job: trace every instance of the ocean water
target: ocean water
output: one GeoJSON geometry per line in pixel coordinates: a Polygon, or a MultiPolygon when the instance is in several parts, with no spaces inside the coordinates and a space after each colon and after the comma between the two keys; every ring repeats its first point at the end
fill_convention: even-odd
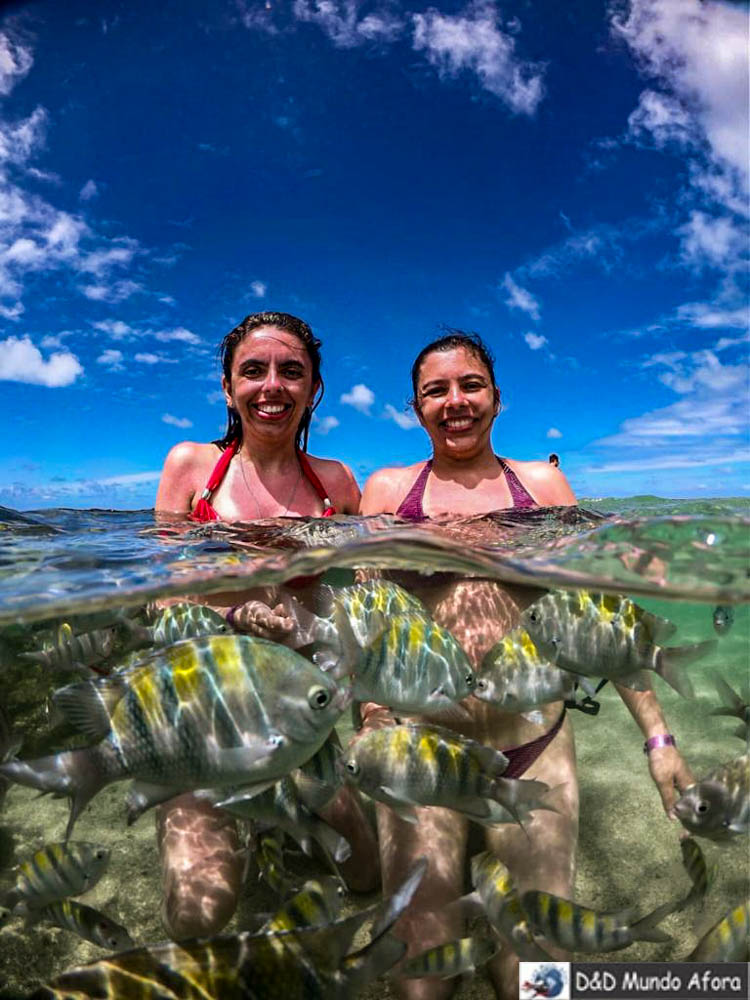
{"type": "MultiPolygon", "coordinates": [[[[581,507],[525,512],[503,511],[483,517],[419,527],[401,526],[392,518],[281,519],[246,525],[192,525],[180,519],[155,522],[153,512],[50,510],[23,513],[0,509],[0,705],[22,737],[21,758],[52,752],[62,746],[48,716],[49,694],[77,676],[28,661],[21,655],[50,646],[62,624],[78,633],[141,615],[147,603],[161,598],[278,583],[297,576],[325,572],[332,587],[348,583],[357,567],[481,576],[516,585],[598,590],[628,596],[676,623],[670,646],[718,638],[716,651],[689,667],[696,698],[684,699],[657,678],[653,684],[684,758],[698,777],[744,751],[744,744],[731,733],[738,721],[708,714],[719,704],[713,680],[718,672],[737,690],[750,675],[750,511],[746,500],[682,501],[635,497],[581,501],[581,507]],[[713,609],[720,604],[733,608],[733,626],[717,637],[713,625],[713,609]]],[[[642,737],[611,684],[600,694],[601,710],[595,717],[573,711],[581,798],[576,900],[602,911],[631,906],[642,915],[674,896],[675,886],[690,887],[681,865],[677,823],[666,820],[642,752],[642,737]]],[[[159,914],[162,884],[151,813],[126,827],[122,784],[112,784],[97,795],[78,821],[74,837],[107,845],[113,854],[106,876],[81,900],[103,910],[127,927],[138,945],[164,940],[159,914]]],[[[714,875],[704,907],[693,904],[661,925],[673,937],[670,944],[638,943],[609,957],[615,960],[664,960],[685,958],[703,931],[749,893],[748,841],[720,845],[700,842],[714,875]]],[[[54,927],[13,920],[0,930],[0,990],[22,993],[66,969],[102,957],[102,950],[54,927]]],[[[13,785],[0,800],[0,895],[14,883],[13,866],[44,845],[64,838],[68,804],[13,785]]],[[[229,932],[248,927],[255,912],[272,912],[277,900],[252,872],[229,932]]],[[[482,973],[462,984],[458,997],[491,997],[493,993],[482,973]]],[[[363,991],[363,996],[390,996],[389,987],[380,983],[363,991]]],[[[293,862],[300,874],[323,870],[306,860],[293,862]]]]}

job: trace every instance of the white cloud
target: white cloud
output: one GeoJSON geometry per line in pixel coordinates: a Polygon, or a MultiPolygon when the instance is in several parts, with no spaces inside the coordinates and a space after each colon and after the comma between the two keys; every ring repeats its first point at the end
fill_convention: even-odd
{"type": "Polygon", "coordinates": [[[96,329],[108,334],[114,339],[119,340],[138,336],[138,332],[121,320],[115,320],[109,319],[107,320],[97,321],[92,324],[96,329]]]}
{"type": "Polygon", "coordinates": [[[89,201],[97,197],[99,193],[99,189],[96,183],[92,179],[88,179],[79,192],[79,200],[84,201],[89,201]]]}
{"type": "Polygon", "coordinates": [[[193,426],[192,421],[187,418],[182,418],[174,416],[168,413],[162,415],[162,421],[167,424],[172,425],[176,427],[185,429],[193,426]]]}
{"type": "Polygon", "coordinates": [[[563,436],[560,430],[555,427],[550,427],[546,433],[546,437],[549,439],[559,439],[563,436]]]}
{"type": "Polygon", "coordinates": [[[120,371],[124,369],[121,363],[123,359],[123,355],[121,351],[114,349],[105,349],[102,353],[96,360],[98,364],[104,365],[114,371],[120,371]]]}
{"type": "Polygon", "coordinates": [[[728,215],[718,216],[709,216],[705,212],[693,210],[687,222],[676,231],[682,240],[682,256],[686,263],[700,269],[705,265],[721,268],[729,265],[747,248],[747,227],[741,226],[728,215]]]}
{"type": "Polygon", "coordinates": [[[293,7],[294,16],[300,21],[314,23],[325,33],[335,46],[342,48],[352,48],[365,43],[382,42],[392,42],[402,33],[404,26],[401,20],[385,11],[374,12],[359,19],[359,0],[295,0],[293,7]]]}
{"type": "MultiPolygon", "coordinates": [[[[664,142],[679,120],[678,106],[689,108],[691,117],[707,143],[714,166],[732,171],[747,190],[748,176],[748,111],[747,12],[743,4],[694,0],[630,0],[627,17],[612,16],[613,27],[629,44],[643,72],[662,85],[661,97],[663,102],[658,110],[654,95],[644,100],[652,109],[637,122],[642,129],[653,127],[654,137],[664,142]]],[[[643,94],[638,108],[644,108],[643,94]]]]}
{"type": "Polygon", "coordinates": [[[161,364],[174,364],[178,363],[178,359],[165,357],[156,354],[145,352],[147,353],[136,353],[134,356],[134,360],[141,363],[150,365],[161,364]]]}
{"type": "Polygon", "coordinates": [[[542,66],[521,60],[515,55],[516,41],[512,34],[501,29],[498,23],[498,12],[492,0],[475,0],[457,15],[443,14],[432,7],[423,13],[411,15],[414,27],[413,46],[416,51],[424,51],[427,59],[443,75],[457,76],[463,69],[474,72],[485,89],[500,98],[515,113],[533,114],[543,97],[542,66]]]}
{"type": "Polygon", "coordinates": [[[531,350],[534,351],[539,350],[549,342],[545,336],[536,334],[532,332],[527,332],[523,338],[531,350]]]}
{"type": "Polygon", "coordinates": [[[85,297],[93,301],[100,301],[115,304],[124,301],[136,292],[142,291],[142,285],[129,280],[121,280],[109,285],[102,284],[82,286],[81,290],[85,297]]]}
{"type": "Polygon", "coordinates": [[[267,294],[267,284],[258,280],[254,280],[250,286],[250,290],[253,297],[262,298],[267,294]]]}
{"type": "Polygon", "coordinates": [[[313,421],[316,432],[322,435],[326,435],[332,430],[340,425],[340,421],[333,415],[329,415],[321,418],[314,416],[313,421]]]}
{"type": "Polygon", "coordinates": [[[683,304],[677,308],[675,316],[678,321],[690,323],[694,327],[705,329],[726,328],[734,328],[747,329],[750,324],[750,307],[743,305],[736,308],[726,308],[719,304],[696,302],[683,304]]]}
{"type": "Polygon", "coordinates": [[[158,331],[152,334],[158,341],[165,342],[178,341],[191,344],[198,344],[201,342],[199,337],[195,334],[183,327],[179,327],[169,330],[158,331]]]}
{"type": "Polygon", "coordinates": [[[343,393],[340,397],[340,403],[351,406],[357,410],[369,416],[371,407],[375,400],[375,395],[365,384],[359,383],[354,386],[349,392],[343,393]]]}
{"type": "Polygon", "coordinates": [[[508,297],[504,300],[510,309],[519,309],[528,314],[534,321],[540,320],[539,302],[529,291],[519,286],[507,271],[500,286],[508,292],[508,297]]]}
{"type": "Polygon", "coordinates": [[[384,417],[394,421],[401,429],[408,430],[416,428],[421,426],[418,419],[414,413],[398,410],[388,402],[384,408],[384,417]]]}
{"type": "Polygon", "coordinates": [[[62,387],[70,385],[84,371],[77,357],[69,352],[59,352],[51,354],[48,360],[44,360],[38,348],[26,336],[22,338],[11,337],[0,343],[0,380],[14,381],[50,387],[62,387]]]}
{"type": "Polygon", "coordinates": [[[647,89],[640,94],[638,107],[628,117],[628,136],[637,141],[645,140],[654,144],[658,147],[663,147],[673,143],[680,145],[687,145],[695,141],[695,124],[693,118],[677,99],[666,94],[647,89]]]}
{"type": "Polygon", "coordinates": [[[136,241],[129,239],[119,240],[117,245],[97,250],[83,255],[76,265],[77,270],[100,277],[109,273],[116,266],[128,266],[132,261],[137,249],[136,241]]]}
{"type": "Polygon", "coordinates": [[[0,94],[5,95],[9,94],[17,82],[28,73],[33,63],[33,57],[31,51],[25,46],[15,41],[6,33],[0,33],[0,94]]]}

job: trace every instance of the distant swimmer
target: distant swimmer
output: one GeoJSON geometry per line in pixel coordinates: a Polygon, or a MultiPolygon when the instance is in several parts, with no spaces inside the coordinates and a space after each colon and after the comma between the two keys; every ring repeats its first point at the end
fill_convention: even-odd
{"type": "Polygon", "coordinates": [[[548,462],[557,468],[560,464],[559,456],[555,453],[550,453],[548,458],[548,462]]]}

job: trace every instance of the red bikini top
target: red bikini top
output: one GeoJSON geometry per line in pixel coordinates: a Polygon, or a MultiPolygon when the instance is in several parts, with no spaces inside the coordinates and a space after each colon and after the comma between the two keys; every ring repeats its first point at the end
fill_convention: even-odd
{"type": "MultiPolygon", "coordinates": [[[[202,523],[219,520],[219,516],[210,502],[211,497],[222,481],[232,459],[239,449],[240,439],[234,439],[221,454],[198,501],[194,510],[188,515],[188,519],[202,523]]],[[[321,482],[313,470],[305,453],[297,448],[297,456],[302,472],[305,476],[323,503],[324,508],[322,516],[329,517],[335,515],[336,511],[321,482]]]]}

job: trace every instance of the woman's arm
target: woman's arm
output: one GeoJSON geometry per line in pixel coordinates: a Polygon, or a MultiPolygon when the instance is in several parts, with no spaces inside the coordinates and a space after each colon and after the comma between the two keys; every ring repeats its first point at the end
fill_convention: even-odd
{"type": "MultiPolygon", "coordinates": [[[[676,789],[681,793],[695,781],[694,776],[674,745],[653,748],[647,754],[650,773],[658,789],[666,813],[672,819],[671,811],[678,796],[676,789]]],[[[661,707],[653,690],[637,691],[615,684],[617,691],[641,730],[646,740],[656,736],[669,734],[669,730],[661,707]]]]}
{"type": "Polygon", "coordinates": [[[183,442],[174,446],[168,454],[163,467],[155,504],[155,512],[186,513],[192,509],[192,502],[198,487],[197,475],[200,464],[198,460],[199,450],[204,446],[191,442],[183,442]]]}

